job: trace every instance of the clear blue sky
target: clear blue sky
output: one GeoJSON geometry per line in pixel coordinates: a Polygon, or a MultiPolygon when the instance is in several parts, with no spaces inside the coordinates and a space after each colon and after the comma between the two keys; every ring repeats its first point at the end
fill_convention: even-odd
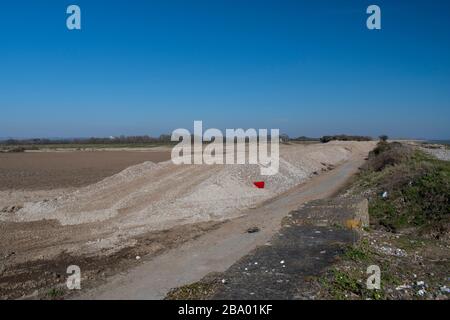
{"type": "Polygon", "coordinates": [[[54,0],[25,1],[18,0],[0,3],[0,137],[71,137],[169,133],[174,129],[182,127],[192,130],[193,120],[204,120],[204,127],[231,128],[278,128],[292,136],[303,135],[316,136],[339,133],[378,135],[384,133],[394,137],[450,138],[450,1],[347,1],[181,0],[140,1],[54,0]],[[382,31],[369,31],[366,27],[366,7],[377,3],[382,9],[382,31]],[[66,9],[69,4],[78,4],[82,11],[82,31],[69,31],[66,27],[66,9]]]}

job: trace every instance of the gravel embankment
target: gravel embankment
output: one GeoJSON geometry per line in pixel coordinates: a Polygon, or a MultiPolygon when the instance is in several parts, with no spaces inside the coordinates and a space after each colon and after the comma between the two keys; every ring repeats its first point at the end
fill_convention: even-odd
{"type": "Polygon", "coordinates": [[[421,150],[437,158],[437,159],[446,161],[450,161],[450,149],[444,148],[446,147],[432,148],[428,148],[422,147],[421,150]]]}

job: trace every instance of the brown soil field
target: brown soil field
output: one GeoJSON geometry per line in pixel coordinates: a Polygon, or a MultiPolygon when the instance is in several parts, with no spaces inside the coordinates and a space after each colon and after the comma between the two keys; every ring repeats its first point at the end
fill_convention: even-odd
{"type": "Polygon", "coordinates": [[[146,161],[151,161],[156,163],[168,160],[170,159],[170,151],[122,151],[84,151],[52,152],[0,153],[0,190],[33,190],[52,189],[85,186],[97,182],[107,177],[115,174],[130,166],[138,164],[146,161]]]}

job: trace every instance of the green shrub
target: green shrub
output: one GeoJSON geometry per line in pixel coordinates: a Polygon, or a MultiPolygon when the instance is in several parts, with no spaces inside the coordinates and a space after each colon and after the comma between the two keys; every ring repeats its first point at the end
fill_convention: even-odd
{"type": "Polygon", "coordinates": [[[367,188],[372,189],[372,194],[369,200],[369,212],[372,223],[380,225],[392,231],[407,227],[441,226],[442,230],[446,230],[443,226],[448,225],[450,209],[450,163],[434,159],[418,151],[398,143],[392,143],[380,142],[377,147],[371,154],[362,174],[362,180],[367,188]],[[387,192],[388,198],[382,198],[381,194],[387,192]]]}

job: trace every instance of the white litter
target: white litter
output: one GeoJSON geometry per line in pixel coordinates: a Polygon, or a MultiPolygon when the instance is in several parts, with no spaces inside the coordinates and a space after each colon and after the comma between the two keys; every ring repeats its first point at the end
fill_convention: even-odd
{"type": "Polygon", "coordinates": [[[440,287],[441,292],[446,293],[450,293],[450,288],[447,287],[447,286],[444,286],[440,287]]]}
{"type": "Polygon", "coordinates": [[[424,296],[426,292],[424,289],[421,289],[416,293],[420,296],[424,296]]]}
{"type": "Polygon", "coordinates": [[[409,285],[401,285],[397,287],[396,288],[397,291],[402,290],[409,289],[412,287],[409,285]]]}

